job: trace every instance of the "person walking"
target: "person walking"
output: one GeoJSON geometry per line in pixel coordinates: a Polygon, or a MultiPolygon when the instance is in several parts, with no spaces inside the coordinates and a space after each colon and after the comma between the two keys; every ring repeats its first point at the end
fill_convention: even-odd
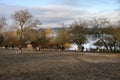
{"type": "Polygon", "coordinates": [[[19,53],[22,53],[22,48],[23,47],[19,46],[19,53]]]}

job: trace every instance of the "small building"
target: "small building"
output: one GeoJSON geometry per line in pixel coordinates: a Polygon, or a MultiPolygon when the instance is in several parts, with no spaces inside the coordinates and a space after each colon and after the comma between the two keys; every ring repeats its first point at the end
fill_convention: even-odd
{"type": "Polygon", "coordinates": [[[26,41],[25,43],[27,46],[26,50],[31,50],[29,51],[33,50],[33,46],[31,41],[26,41]]]}

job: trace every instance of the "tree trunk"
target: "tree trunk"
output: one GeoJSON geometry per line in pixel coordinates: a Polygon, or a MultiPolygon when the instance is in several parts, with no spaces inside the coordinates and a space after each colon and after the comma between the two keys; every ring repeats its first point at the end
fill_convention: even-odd
{"type": "Polygon", "coordinates": [[[78,45],[78,51],[81,51],[81,45],[78,45]]]}
{"type": "Polygon", "coordinates": [[[108,47],[106,43],[105,43],[103,39],[100,40],[103,42],[103,43],[108,53],[109,52],[110,52],[108,47]]]}
{"type": "Polygon", "coordinates": [[[23,29],[21,27],[20,36],[20,46],[23,46],[23,29]]]}

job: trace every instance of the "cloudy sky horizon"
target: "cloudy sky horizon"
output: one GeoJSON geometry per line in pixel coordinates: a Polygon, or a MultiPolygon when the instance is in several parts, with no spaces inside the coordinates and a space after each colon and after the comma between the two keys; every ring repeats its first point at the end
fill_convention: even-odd
{"type": "Polygon", "coordinates": [[[105,17],[113,20],[117,18],[117,14],[119,7],[119,0],[0,0],[0,16],[4,16],[8,18],[9,19],[11,18],[11,14],[12,14],[16,11],[23,9],[23,10],[26,9],[34,16],[40,20],[43,24],[44,28],[46,26],[55,27],[59,26],[59,23],[62,23],[69,24],[75,20],[79,19],[80,18],[85,18],[85,19],[93,17],[105,17]]]}

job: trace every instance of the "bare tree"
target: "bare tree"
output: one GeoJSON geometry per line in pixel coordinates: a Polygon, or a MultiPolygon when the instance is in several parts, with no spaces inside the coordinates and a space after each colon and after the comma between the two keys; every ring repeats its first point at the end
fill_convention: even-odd
{"type": "Polygon", "coordinates": [[[70,33],[71,33],[72,42],[77,44],[78,45],[78,49],[81,50],[82,50],[82,44],[84,44],[86,42],[87,38],[86,36],[87,32],[87,22],[86,21],[81,19],[79,22],[75,22],[71,25],[71,29],[70,33]]]}
{"type": "Polygon", "coordinates": [[[7,26],[6,19],[5,17],[1,17],[0,20],[0,46],[1,46],[4,40],[3,33],[3,29],[6,24],[7,26]]]}
{"type": "Polygon", "coordinates": [[[22,46],[24,35],[25,30],[29,30],[28,29],[36,27],[41,24],[39,20],[38,19],[34,19],[34,17],[27,11],[29,10],[19,10],[21,11],[17,11],[12,15],[12,19],[13,18],[16,25],[17,25],[17,29],[19,29],[20,33],[20,42],[22,46]]]}
{"type": "Polygon", "coordinates": [[[7,26],[6,19],[5,17],[1,17],[0,20],[0,33],[2,33],[3,28],[6,24],[7,26]]]}
{"type": "Polygon", "coordinates": [[[106,28],[109,22],[110,21],[106,18],[94,18],[90,23],[92,27],[91,32],[91,33],[93,37],[94,38],[98,39],[98,41],[99,43],[100,41],[109,53],[109,49],[107,44],[105,40],[106,36],[107,37],[106,33],[107,35],[106,29],[109,29],[107,28],[106,28]]]}
{"type": "Polygon", "coordinates": [[[65,45],[65,44],[70,43],[71,40],[70,35],[68,31],[69,31],[68,28],[63,27],[61,28],[57,31],[56,36],[54,41],[57,46],[58,47],[63,50],[66,48],[65,45]]]}

